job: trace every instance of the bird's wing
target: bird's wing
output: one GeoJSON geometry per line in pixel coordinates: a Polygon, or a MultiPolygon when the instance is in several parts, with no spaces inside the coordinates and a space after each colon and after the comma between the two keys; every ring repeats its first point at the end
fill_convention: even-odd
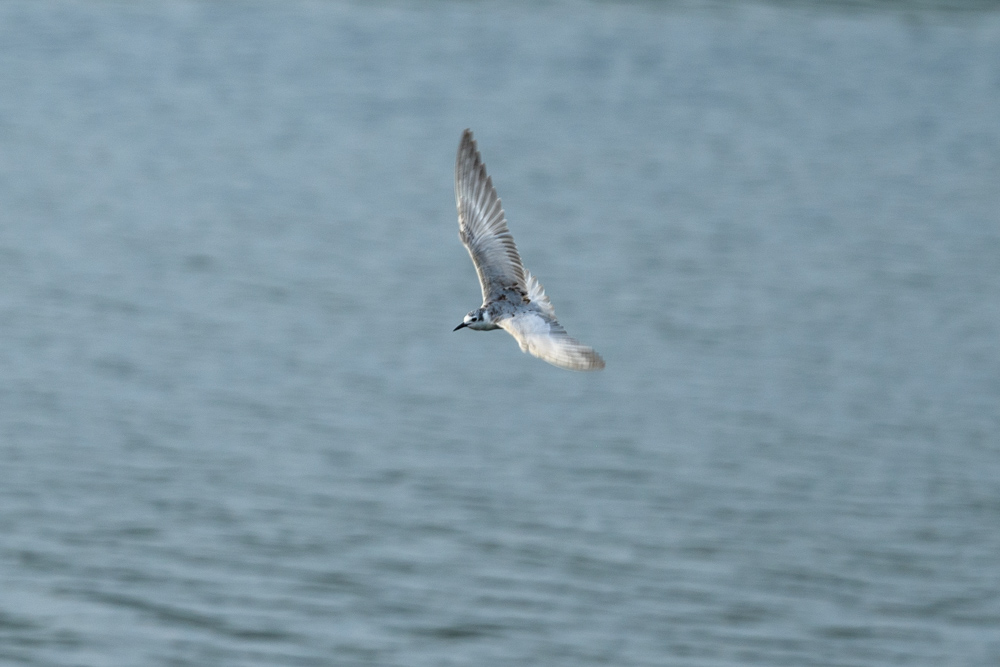
{"type": "Polygon", "coordinates": [[[500,200],[485,169],[470,130],[464,131],[457,154],[455,181],[457,206],[461,240],[467,249],[477,270],[485,303],[504,291],[512,288],[520,290],[525,289],[525,272],[513,239],[508,228],[500,200]]]}
{"type": "Polygon", "coordinates": [[[543,310],[520,311],[511,317],[502,319],[497,323],[517,340],[522,350],[551,364],[565,369],[579,371],[591,371],[603,369],[606,363],[596,351],[569,336],[563,327],[543,310]]]}
{"type": "Polygon", "coordinates": [[[545,292],[543,287],[536,277],[530,273],[530,271],[525,270],[526,280],[526,287],[528,300],[538,306],[545,315],[553,320],[556,319],[554,308],[545,292]]]}

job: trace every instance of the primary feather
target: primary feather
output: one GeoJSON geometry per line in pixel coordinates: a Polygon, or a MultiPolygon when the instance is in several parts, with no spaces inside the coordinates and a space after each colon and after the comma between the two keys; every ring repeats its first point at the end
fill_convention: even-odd
{"type": "Polygon", "coordinates": [[[513,239],[507,225],[502,205],[482,162],[471,132],[467,129],[462,137],[456,160],[456,196],[461,240],[467,249],[477,270],[485,302],[497,296],[501,291],[515,287],[525,288],[524,269],[513,239]]]}

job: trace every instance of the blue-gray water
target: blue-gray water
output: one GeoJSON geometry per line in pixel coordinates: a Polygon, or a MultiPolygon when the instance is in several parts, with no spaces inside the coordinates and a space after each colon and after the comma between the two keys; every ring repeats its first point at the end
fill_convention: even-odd
{"type": "Polygon", "coordinates": [[[49,666],[576,665],[996,665],[1000,654],[1000,13],[884,5],[738,4],[55,2],[0,3],[0,664],[49,666]],[[542,279],[565,326],[607,358],[603,374],[569,374],[521,353],[509,335],[451,330],[480,299],[473,268],[457,238],[452,171],[459,134],[473,127],[527,266],[542,279]]]}

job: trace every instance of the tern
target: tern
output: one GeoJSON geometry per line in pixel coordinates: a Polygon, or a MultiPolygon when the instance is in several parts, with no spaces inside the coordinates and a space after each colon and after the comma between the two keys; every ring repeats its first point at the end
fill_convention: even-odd
{"type": "Polygon", "coordinates": [[[477,271],[483,295],[483,305],[468,313],[454,331],[464,328],[485,331],[502,328],[514,337],[523,351],[561,368],[578,371],[592,371],[604,369],[605,362],[595,350],[570,337],[556,318],[554,309],[537,279],[524,267],[507,224],[501,202],[482,161],[471,131],[466,129],[462,136],[457,155],[455,181],[459,226],[459,237],[469,253],[477,271]]]}

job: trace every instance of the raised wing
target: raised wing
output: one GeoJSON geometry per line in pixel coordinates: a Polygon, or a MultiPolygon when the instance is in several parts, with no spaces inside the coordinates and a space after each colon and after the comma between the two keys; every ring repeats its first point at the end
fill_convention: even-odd
{"type": "Polygon", "coordinates": [[[463,134],[457,154],[455,181],[457,206],[461,240],[467,249],[477,270],[485,303],[510,288],[525,290],[525,274],[521,260],[507,225],[501,203],[482,162],[471,132],[468,128],[463,134]]]}
{"type": "Polygon", "coordinates": [[[596,351],[569,336],[565,330],[554,317],[549,317],[545,311],[534,311],[520,312],[514,316],[500,320],[497,324],[510,333],[518,342],[522,351],[527,352],[551,364],[565,369],[579,371],[591,371],[600,370],[605,367],[605,362],[596,351]]]}
{"type": "Polygon", "coordinates": [[[535,276],[530,273],[530,271],[525,270],[526,280],[526,288],[529,301],[539,307],[544,314],[553,320],[556,319],[554,308],[551,303],[542,286],[535,276]]]}

